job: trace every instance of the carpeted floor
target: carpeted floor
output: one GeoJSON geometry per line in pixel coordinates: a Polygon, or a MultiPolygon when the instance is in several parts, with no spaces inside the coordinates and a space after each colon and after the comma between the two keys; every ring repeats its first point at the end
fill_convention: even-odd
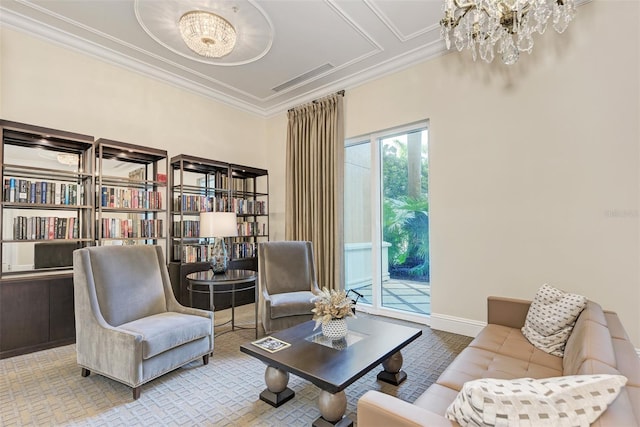
{"type": "MultiPolygon", "coordinates": [[[[309,426],[319,415],[317,404],[319,389],[310,383],[292,375],[288,384],[296,394],[294,398],[279,408],[274,408],[259,400],[258,395],[264,388],[264,365],[259,361],[238,351],[241,344],[254,339],[254,330],[246,329],[222,334],[216,337],[213,358],[206,367],[199,360],[144,385],[140,399],[133,401],[130,388],[109,379],[93,374],[86,378],[81,377],[75,358],[75,346],[71,345],[7,359],[0,361],[0,426],[48,425],[67,426],[309,426]]],[[[430,385],[461,350],[470,342],[470,338],[432,330],[428,327],[412,325],[423,329],[423,335],[403,350],[404,368],[409,378],[398,387],[376,381],[377,368],[345,389],[348,398],[347,415],[356,422],[357,399],[368,390],[379,390],[412,402],[430,385]]],[[[239,323],[251,324],[253,318],[253,305],[248,305],[235,312],[239,323]]],[[[216,323],[226,320],[230,315],[228,310],[216,313],[216,323]]],[[[229,326],[216,327],[216,333],[224,332],[229,326]]]]}

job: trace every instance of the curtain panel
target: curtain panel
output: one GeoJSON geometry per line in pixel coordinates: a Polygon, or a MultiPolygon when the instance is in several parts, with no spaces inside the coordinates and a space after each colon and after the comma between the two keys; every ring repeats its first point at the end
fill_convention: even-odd
{"type": "Polygon", "coordinates": [[[313,243],[318,283],[319,288],[344,289],[343,209],[344,143],[343,114],[343,94],[336,94],[290,110],[288,114],[285,226],[285,239],[290,240],[305,240],[313,243]]]}

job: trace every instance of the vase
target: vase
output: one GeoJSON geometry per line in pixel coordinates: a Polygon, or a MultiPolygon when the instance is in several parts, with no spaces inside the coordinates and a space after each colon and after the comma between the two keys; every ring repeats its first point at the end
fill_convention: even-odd
{"type": "Polygon", "coordinates": [[[325,324],[324,322],[322,325],[322,332],[324,336],[330,339],[335,340],[346,337],[348,331],[346,318],[338,318],[336,319],[332,319],[325,324]]]}

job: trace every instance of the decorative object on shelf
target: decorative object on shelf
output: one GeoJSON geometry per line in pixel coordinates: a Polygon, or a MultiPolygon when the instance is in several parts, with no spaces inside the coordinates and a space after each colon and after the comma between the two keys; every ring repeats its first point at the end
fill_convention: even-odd
{"type": "Polygon", "coordinates": [[[447,50],[451,45],[451,37],[459,52],[466,46],[472,51],[474,62],[478,55],[486,62],[491,63],[494,57],[494,47],[497,43],[497,50],[505,64],[511,65],[518,61],[520,51],[530,53],[534,44],[532,34],[537,31],[541,35],[545,32],[549,18],[552,18],[553,26],[558,33],[564,32],[575,15],[575,0],[444,0],[444,17],[440,22],[442,36],[445,40],[447,50]]]}
{"type": "Polygon", "coordinates": [[[233,237],[237,236],[237,223],[236,214],[232,212],[200,212],[200,237],[205,238],[214,238],[214,243],[210,258],[211,267],[214,273],[224,273],[227,269],[228,258],[226,246],[224,239],[226,237],[233,237]]]}
{"type": "Polygon", "coordinates": [[[349,297],[345,291],[324,288],[311,300],[316,306],[311,310],[314,314],[313,319],[316,323],[314,330],[320,325],[322,325],[322,332],[327,338],[338,339],[345,337],[348,331],[346,321],[346,317],[355,316],[353,309],[355,305],[354,301],[349,297]]]}
{"type": "Polygon", "coordinates": [[[220,16],[210,12],[200,11],[191,11],[186,13],[180,18],[179,23],[180,32],[183,39],[187,46],[193,51],[199,55],[210,58],[220,58],[230,53],[235,46],[237,37],[235,28],[227,20],[220,16]]]}

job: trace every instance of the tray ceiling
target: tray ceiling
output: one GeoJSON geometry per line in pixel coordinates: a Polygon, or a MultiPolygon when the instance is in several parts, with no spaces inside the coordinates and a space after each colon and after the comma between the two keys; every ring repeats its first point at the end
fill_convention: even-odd
{"type": "Polygon", "coordinates": [[[280,0],[248,1],[180,0],[0,0],[0,23],[9,28],[27,32],[171,83],[256,114],[268,116],[339,89],[348,89],[369,80],[445,52],[438,25],[442,6],[441,0],[280,0]],[[184,10],[194,9],[217,11],[236,26],[242,44],[238,51],[218,60],[208,60],[193,54],[181,44],[175,24],[184,10]]]}

